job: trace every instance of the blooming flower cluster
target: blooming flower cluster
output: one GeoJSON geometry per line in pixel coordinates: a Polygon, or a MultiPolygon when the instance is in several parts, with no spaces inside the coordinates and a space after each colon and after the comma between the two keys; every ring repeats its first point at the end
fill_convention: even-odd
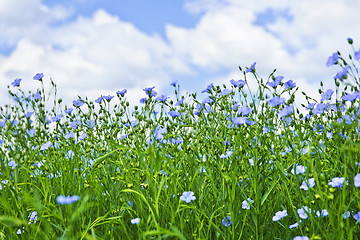
{"type": "MultiPolygon", "coordinates": [[[[64,217],[64,223],[72,218],[71,208],[78,212],[86,203],[86,198],[79,204],[79,200],[89,195],[91,203],[99,207],[94,211],[81,212],[81,222],[89,222],[85,212],[89,212],[91,219],[98,219],[97,215],[116,214],[127,220],[120,227],[113,225],[107,231],[113,233],[132,228],[134,232],[128,231],[129,237],[141,234],[159,221],[172,223],[173,234],[183,233],[187,237],[201,232],[195,224],[208,225],[204,238],[214,236],[221,227],[221,237],[230,238],[240,230],[245,238],[254,238],[254,233],[248,221],[254,221],[259,210],[267,218],[257,234],[261,234],[262,229],[273,228],[275,233],[288,233],[296,240],[303,240],[315,235],[314,230],[306,227],[316,223],[318,231],[328,231],[327,224],[335,218],[343,225],[338,231],[356,231],[360,218],[355,199],[360,189],[359,161],[356,152],[359,132],[360,94],[355,87],[339,95],[338,89],[319,89],[319,101],[312,102],[312,97],[305,98],[308,102],[301,114],[294,99],[298,88],[293,80],[284,81],[284,77],[271,74],[267,83],[257,75],[254,63],[242,72],[245,80],[230,80],[230,87],[209,85],[202,92],[205,96],[198,99],[194,93],[191,99],[178,95],[179,86],[175,80],[170,84],[175,90],[177,102],[168,96],[155,92],[153,87],[143,89],[146,95],[130,115],[125,95],[127,90],[118,91],[112,95],[103,95],[93,101],[80,97],[58,112],[59,100],[51,111],[47,111],[48,96],[43,88],[25,95],[19,88],[22,79],[14,79],[11,90],[22,94],[12,96],[14,106],[0,109],[0,136],[1,168],[0,177],[1,203],[11,199],[26,213],[14,217],[24,219],[30,224],[16,229],[12,234],[32,233],[44,223],[44,218],[51,219],[56,226],[62,226],[61,220],[47,213],[57,211],[56,216],[64,217]],[[258,98],[244,87],[252,77],[257,79],[262,96],[258,98]],[[72,191],[80,190],[81,195],[66,196],[57,194],[65,189],[72,191]],[[40,204],[27,204],[32,195],[39,196],[40,204]],[[194,191],[185,191],[177,198],[178,190],[186,187],[194,191]],[[57,206],[47,202],[55,193],[57,206]],[[68,180],[73,181],[70,186],[57,184],[68,180]],[[115,111],[106,112],[113,106],[115,111]]],[[[344,60],[340,53],[334,53],[327,61],[326,66],[338,65],[343,68],[334,77],[336,83],[353,79],[357,73],[344,60]]],[[[44,86],[44,74],[39,73],[32,78],[44,86]]],[[[360,61],[360,50],[355,52],[353,60],[360,61]]],[[[13,212],[2,208],[9,216],[13,212]]],[[[160,224],[167,232],[166,225],[160,224]]]]}

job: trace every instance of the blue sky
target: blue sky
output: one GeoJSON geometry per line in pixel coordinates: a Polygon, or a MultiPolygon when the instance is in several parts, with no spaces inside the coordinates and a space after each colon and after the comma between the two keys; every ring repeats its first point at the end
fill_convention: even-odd
{"type": "Polygon", "coordinates": [[[326,58],[338,49],[346,54],[351,51],[346,42],[347,36],[355,39],[354,45],[360,47],[360,36],[356,24],[360,19],[356,9],[360,9],[360,2],[353,0],[338,1],[334,0],[303,1],[267,0],[242,1],[234,0],[123,0],[119,1],[109,0],[14,0],[0,2],[0,87],[0,99],[6,99],[7,93],[6,87],[16,78],[23,78],[22,87],[34,91],[33,75],[38,72],[43,72],[46,79],[52,78],[58,85],[59,95],[64,98],[64,103],[69,103],[79,95],[95,99],[101,95],[115,94],[117,90],[128,88],[128,97],[131,103],[137,104],[143,88],[155,86],[159,94],[172,94],[171,82],[177,80],[183,92],[199,92],[212,82],[219,85],[228,84],[231,79],[239,80],[243,78],[237,66],[247,67],[257,61],[256,69],[264,78],[276,68],[279,75],[297,82],[302,90],[316,96],[320,81],[324,82],[326,87],[333,87],[332,78],[339,69],[329,69],[325,67],[326,58]]]}
{"type": "MultiPolygon", "coordinates": [[[[109,14],[118,16],[120,20],[130,22],[142,31],[150,35],[153,34],[159,34],[164,38],[166,38],[165,31],[165,24],[172,24],[183,27],[189,28],[194,27],[201,16],[201,14],[190,14],[183,8],[184,2],[183,0],[158,0],[154,1],[144,0],[123,0],[119,1],[109,0],[96,0],[82,1],[66,0],[61,3],[75,9],[73,16],[66,21],[74,21],[79,16],[91,17],[97,9],[101,8],[108,12],[109,14]]],[[[59,0],[44,0],[43,3],[49,6],[54,6],[58,4],[59,0]]]]}

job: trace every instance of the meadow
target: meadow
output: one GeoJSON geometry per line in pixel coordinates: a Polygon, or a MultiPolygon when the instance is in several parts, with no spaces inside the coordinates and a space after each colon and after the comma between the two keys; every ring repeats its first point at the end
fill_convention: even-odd
{"type": "Polygon", "coordinates": [[[307,104],[297,104],[296,94],[299,89],[295,80],[289,80],[273,71],[266,79],[256,73],[256,64],[243,68],[239,67],[241,79],[229,81],[229,85],[217,86],[211,83],[200,95],[190,93],[180,96],[180,85],[175,82],[170,84],[174,89],[174,97],[158,94],[155,87],[144,86],[144,93],[137,106],[131,107],[126,97],[127,89],[120,90],[112,95],[105,95],[93,100],[80,96],[74,100],[71,106],[63,106],[62,100],[57,98],[56,84],[39,72],[30,80],[15,79],[9,86],[9,103],[0,107],[0,239],[292,239],[296,240],[317,239],[360,239],[360,149],[359,66],[360,52],[353,48],[353,39],[347,40],[353,51],[346,59],[337,51],[325,61],[328,67],[338,67],[333,89],[324,89],[321,82],[318,96],[309,96],[303,92],[307,104]],[[21,89],[21,81],[33,81],[35,90],[25,91],[21,89]],[[257,91],[252,90],[255,83],[257,91]]]}

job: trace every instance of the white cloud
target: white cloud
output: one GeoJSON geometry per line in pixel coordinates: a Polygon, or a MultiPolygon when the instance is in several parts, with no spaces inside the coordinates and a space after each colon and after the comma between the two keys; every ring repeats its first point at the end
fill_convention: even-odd
{"type": "Polygon", "coordinates": [[[0,44],[7,43],[13,45],[20,37],[26,36],[31,38],[36,36],[36,34],[41,34],[41,31],[50,23],[57,21],[64,20],[72,14],[71,10],[59,5],[50,8],[45,5],[41,4],[41,0],[28,0],[24,1],[20,0],[14,0],[10,1],[0,1],[0,44]]]}
{"type": "MultiPolygon", "coordinates": [[[[258,61],[257,68],[262,76],[266,77],[274,68],[278,69],[278,74],[297,81],[301,89],[316,94],[320,81],[324,81],[325,87],[333,87],[333,77],[340,69],[336,67],[329,69],[324,66],[328,56],[338,49],[346,55],[351,49],[346,42],[346,37],[353,37],[355,41],[355,46],[360,46],[356,41],[360,41],[360,34],[357,30],[356,23],[360,21],[360,16],[357,12],[360,7],[360,2],[353,0],[338,1],[334,0],[318,1],[309,0],[292,2],[282,0],[276,1],[261,0],[255,1],[219,0],[191,0],[186,4],[188,12],[204,12],[200,22],[194,29],[187,29],[174,26],[167,26],[167,32],[172,46],[193,64],[209,71],[215,71],[220,68],[227,68],[232,69],[235,65],[248,66],[254,61],[258,61]],[[260,26],[255,26],[256,13],[259,13],[269,8],[280,9],[289,9],[289,13],[293,16],[292,21],[280,18],[274,23],[268,25],[269,32],[260,26]]],[[[208,84],[212,79],[203,84],[208,84]]],[[[228,80],[225,74],[224,79],[228,80]]]]}
{"type": "Polygon", "coordinates": [[[287,54],[280,41],[259,27],[253,27],[252,22],[256,19],[252,12],[227,6],[215,12],[210,12],[204,15],[195,29],[190,30],[169,25],[167,27],[167,34],[173,48],[181,53],[182,57],[187,57],[192,64],[199,66],[210,71],[215,71],[221,68],[232,68],[237,65],[249,65],[255,60],[272,62],[278,58],[283,59],[287,54]]]}
{"type": "MultiPolygon", "coordinates": [[[[3,57],[0,63],[0,73],[1,79],[11,81],[16,78],[20,77],[32,82],[32,76],[37,72],[44,72],[46,77],[52,77],[59,87],[61,96],[69,97],[71,92],[73,100],[78,95],[84,96],[84,93],[89,93],[88,98],[93,100],[102,94],[114,94],[118,89],[129,88],[129,94],[138,97],[131,102],[138,102],[139,94],[131,94],[131,90],[139,92],[142,88],[155,85],[159,91],[163,85],[171,83],[170,73],[191,71],[186,65],[174,57],[172,51],[158,35],[148,36],[137,29],[130,23],[122,22],[116,17],[112,16],[103,10],[97,10],[91,18],[79,17],[76,21],[53,28],[44,25],[34,36],[23,36],[18,40],[15,50],[7,57],[3,57]]],[[[26,85],[24,80],[22,85],[26,85]]]]}

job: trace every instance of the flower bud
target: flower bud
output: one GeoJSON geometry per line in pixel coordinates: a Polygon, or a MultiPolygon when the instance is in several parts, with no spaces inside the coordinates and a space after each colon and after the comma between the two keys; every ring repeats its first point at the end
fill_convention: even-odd
{"type": "Polygon", "coordinates": [[[353,39],[351,38],[347,38],[347,40],[349,44],[353,44],[353,39]]]}

